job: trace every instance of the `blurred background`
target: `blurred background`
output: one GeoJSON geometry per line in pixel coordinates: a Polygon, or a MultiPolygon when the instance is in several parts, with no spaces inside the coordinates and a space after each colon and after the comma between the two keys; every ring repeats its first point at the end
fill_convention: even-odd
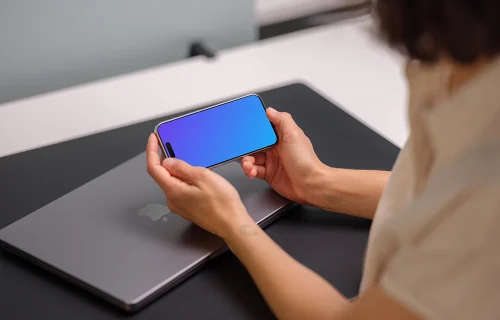
{"type": "Polygon", "coordinates": [[[146,0],[137,1],[107,0],[66,1],[62,0],[3,0],[0,5],[0,104],[60,89],[178,61],[200,54],[210,56],[218,51],[320,25],[358,17],[370,13],[370,1],[358,0],[146,0]]]}

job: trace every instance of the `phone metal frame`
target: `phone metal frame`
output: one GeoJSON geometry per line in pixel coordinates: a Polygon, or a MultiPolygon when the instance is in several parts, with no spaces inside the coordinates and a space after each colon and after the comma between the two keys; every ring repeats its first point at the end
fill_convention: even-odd
{"type": "MultiPolygon", "coordinates": [[[[265,112],[268,110],[264,103],[262,99],[259,95],[255,94],[249,94],[244,96],[243,96],[230,100],[211,106],[185,114],[179,116],[165,121],[161,122],[155,126],[154,131],[158,139],[160,147],[165,157],[169,158],[168,152],[166,152],[164,144],[158,132],[158,128],[162,125],[169,122],[198,113],[230,103],[239,100],[252,96],[256,97],[260,100],[265,112]]],[[[273,124],[271,122],[271,126],[276,136],[276,142],[270,146],[247,153],[217,164],[207,167],[209,169],[213,169],[241,158],[248,155],[264,151],[275,146],[279,141],[279,137],[273,124]]]]}

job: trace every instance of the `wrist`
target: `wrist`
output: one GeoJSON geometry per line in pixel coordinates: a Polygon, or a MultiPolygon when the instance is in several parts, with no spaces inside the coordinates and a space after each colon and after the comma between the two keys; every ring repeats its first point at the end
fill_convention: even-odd
{"type": "Polygon", "coordinates": [[[224,234],[220,236],[226,243],[230,247],[235,244],[241,241],[241,239],[247,238],[258,234],[262,230],[252,218],[247,214],[246,215],[238,217],[238,219],[234,219],[225,230],[224,234]]]}
{"type": "Polygon", "coordinates": [[[232,216],[224,225],[219,236],[226,242],[237,234],[242,226],[256,224],[252,218],[250,217],[245,208],[243,208],[238,210],[238,213],[232,216]]]}
{"type": "Polygon", "coordinates": [[[338,177],[338,171],[339,169],[330,167],[326,165],[322,164],[313,172],[310,182],[306,188],[305,199],[305,204],[308,205],[321,208],[327,208],[329,204],[335,201],[334,197],[336,193],[334,189],[336,188],[338,177]]]}

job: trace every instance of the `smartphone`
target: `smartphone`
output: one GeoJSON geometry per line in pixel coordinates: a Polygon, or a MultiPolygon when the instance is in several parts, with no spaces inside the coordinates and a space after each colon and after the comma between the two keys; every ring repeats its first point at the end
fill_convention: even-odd
{"type": "Polygon", "coordinates": [[[155,131],[158,137],[161,148],[166,157],[171,157],[180,159],[191,165],[209,168],[213,168],[242,157],[274,146],[278,141],[278,137],[274,128],[266,116],[266,108],[258,95],[252,94],[229,101],[169,120],[162,122],[156,126],[155,131]]]}

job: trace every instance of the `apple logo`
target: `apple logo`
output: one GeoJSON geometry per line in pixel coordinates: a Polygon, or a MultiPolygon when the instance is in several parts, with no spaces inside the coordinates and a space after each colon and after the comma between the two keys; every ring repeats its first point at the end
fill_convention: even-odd
{"type": "Polygon", "coordinates": [[[167,215],[171,213],[167,206],[160,204],[146,204],[140,208],[136,211],[139,216],[145,216],[150,218],[153,222],[161,219],[164,223],[168,221],[167,215]]]}

